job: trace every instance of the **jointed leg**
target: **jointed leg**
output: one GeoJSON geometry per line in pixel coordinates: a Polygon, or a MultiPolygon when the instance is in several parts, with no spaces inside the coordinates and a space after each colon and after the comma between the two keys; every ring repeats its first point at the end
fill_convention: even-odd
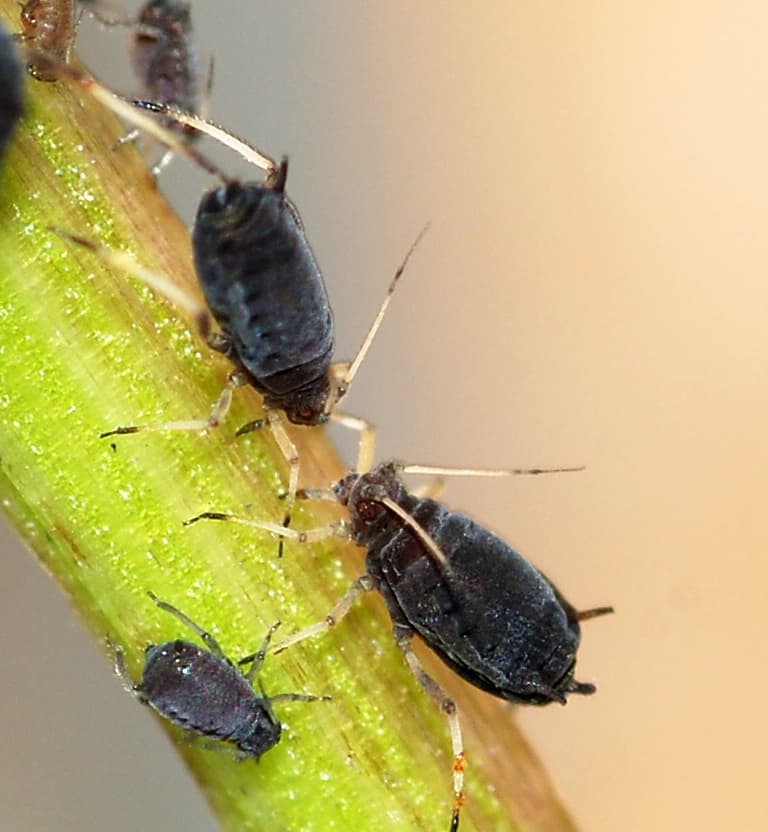
{"type": "Polygon", "coordinates": [[[263,664],[272,636],[282,623],[278,621],[269,629],[260,648],[256,653],[248,655],[238,662],[239,667],[251,662],[251,667],[247,675],[247,677],[252,684],[257,677],[263,664]]]}
{"type": "Polygon", "coordinates": [[[220,426],[231,407],[234,390],[248,382],[246,378],[241,372],[232,372],[229,377],[226,384],[207,418],[201,419],[171,421],[152,425],[123,426],[101,433],[99,438],[105,438],[110,436],[130,434],[147,431],[157,432],[176,431],[205,431],[214,429],[220,426]]]}
{"type": "Polygon", "coordinates": [[[166,602],[159,599],[151,591],[147,593],[159,608],[169,613],[175,617],[196,633],[210,651],[221,658],[226,658],[219,644],[212,634],[207,631],[174,606],[166,602]]]}
{"type": "Polygon", "coordinates": [[[271,651],[276,654],[306,639],[327,633],[332,629],[345,617],[359,597],[366,592],[372,590],[374,586],[372,577],[366,573],[360,577],[340,600],[329,612],[323,620],[301,630],[280,643],[271,651]]]}
{"type": "Polygon", "coordinates": [[[322,541],[336,536],[345,538],[349,537],[347,524],[342,521],[304,531],[295,529],[267,521],[261,521],[236,515],[209,511],[200,514],[185,521],[184,525],[188,526],[203,520],[211,520],[232,522],[266,531],[281,538],[286,538],[299,543],[313,543],[322,541]]]}
{"type": "Polygon", "coordinates": [[[447,696],[439,684],[427,674],[411,646],[414,635],[412,630],[396,625],[394,635],[397,646],[401,649],[410,668],[428,694],[448,719],[450,729],[454,759],[453,766],[454,804],[450,832],[457,832],[459,825],[460,811],[464,801],[463,785],[466,766],[462,735],[456,706],[453,700],[447,696]]]}
{"type": "Polygon", "coordinates": [[[359,433],[358,452],[355,471],[361,474],[369,472],[373,466],[375,454],[376,430],[375,426],[366,420],[338,411],[332,411],[329,417],[334,422],[359,433]]]}

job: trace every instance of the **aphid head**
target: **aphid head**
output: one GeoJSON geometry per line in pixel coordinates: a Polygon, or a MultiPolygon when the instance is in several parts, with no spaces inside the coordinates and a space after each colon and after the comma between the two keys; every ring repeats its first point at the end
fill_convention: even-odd
{"type": "Polygon", "coordinates": [[[388,511],[383,502],[386,499],[396,502],[403,492],[403,486],[397,477],[397,467],[391,462],[385,462],[366,474],[351,474],[336,483],[333,489],[340,503],[349,507],[353,525],[356,532],[362,531],[373,523],[384,513],[388,511]]]}
{"type": "Polygon", "coordinates": [[[253,758],[257,759],[272,748],[280,741],[282,730],[281,724],[276,719],[270,708],[263,707],[264,703],[268,704],[268,700],[256,700],[249,724],[249,730],[240,737],[233,737],[237,747],[242,753],[244,758],[253,758]]]}
{"type": "Polygon", "coordinates": [[[271,188],[258,183],[242,183],[235,180],[230,180],[208,192],[203,198],[199,206],[195,222],[196,229],[201,223],[206,223],[220,232],[228,231],[237,232],[246,226],[250,227],[271,229],[278,220],[284,198],[271,188]]]}
{"type": "Polygon", "coordinates": [[[267,397],[267,403],[275,405],[284,410],[287,417],[293,424],[311,426],[322,424],[328,421],[331,409],[327,405],[332,398],[329,380],[327,376],[323,376],[299,392],[292,391],[285,401],[278,401],[271,397],[267,397]]]}

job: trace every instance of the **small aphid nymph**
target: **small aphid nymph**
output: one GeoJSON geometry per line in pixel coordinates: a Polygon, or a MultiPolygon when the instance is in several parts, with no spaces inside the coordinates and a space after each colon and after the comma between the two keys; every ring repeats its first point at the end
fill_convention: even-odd
{"type": "Polygon", "coordinates": [[[127,674],[122,648],[115,648],[115,669],[124,680],[127,690],[162,716],[192,734],[230,745],[239,759],[258,758],[277,744],[281,737],[281,726],[272,709],[273,703],[281,701],[315,701],[329,698],[292,693],[267,696],[262,687],[262,696],[257,696],[253,688],[264,661],[269,644],[278,624],[270,628],[258,652],[242,660],[240,664],[251,663],[248,674],[242,673],[224,654],[215,638],[179,610],[149,593],[151,597],[160,608],[174,616],[197,634],[206,648],[187,641],[178,640],[147,648],[145,665],[141,682],[135,685],[127,674]]]}

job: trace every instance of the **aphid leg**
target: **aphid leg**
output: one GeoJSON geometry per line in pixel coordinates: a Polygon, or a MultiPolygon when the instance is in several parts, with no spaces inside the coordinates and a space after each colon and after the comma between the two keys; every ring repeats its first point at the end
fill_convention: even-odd
{"type": "Polygon", "coordinates": [[[122,647],[113,643],[111,639],[107,638],[107,644],[110,650],[113,654],[113,665],[115,674],[120,678],[123,688],[134,696],[138,696],[136,686],[128,671],[125,661],[125,655],[122,647]]]}
{"type": "Polygon", "coordinates": [[[188,526],[204,520],[228,521],[267,531],[274,535],[301,543],[315,543],[335,536],[349,538],[348,526],[343,520],[327,525],[308,530],[298,530],[268,521],[261,521],[226,513],[208,511],[184,521],[184,525],[188,526]]]}
{"type": "MultiPolygon", "coordinates": [[[[120,137],[113,143],[112,148],[113,151],[117,150],[127,144],[136,142],[140,135],[140,130],[135,127],[120,137]]],[[[172,155],[173,151],[165,151],[172,155]]]]}
{"type": "MultiPolygon", "coordinates": [[[[181,289],[165,277],[143,267],[128,253],[112,249],[85,237],[57,228],[52,228],[53,231],[69,241],[88,249],[109,266],[130,273],[164,297],[195,321],[196,328],[212,349],[225,354],[229,352],[230,347],[229,340],[224,333],[212,331],[212,319],[207,307],[194,297],[181,289]]],[[[119,427],[101,434],[101,438],[147,431],[198,431],[214,429],[220,425],[230,409],[234,390],[248,383],[244,374],[235,371],[231,373],[225,386],[207,418],[167,422],[153,425],[119,427]]]]}
{"type": "Polygon", "coordinates": [[[320,500],[328,501],[338,504],[339,500],[337,495],[333,490],[323,489],[299,489],[297,492],[297,499],[320,500]]]}
{"type": "MultiPolygon", "coordinates": [[[[297,448],[287,432],[282,414],[274,408],[265,407],[266,422],[269,427],[281,453],[289,466],[289,479],[282,527],[288,528],[290,524],[292,511],[295,503],[300,469],[300,459],[297,448]]],[[[284,541],[281,537],[279,544],[278,556],[282,558],[284,541]]]]}
{"type": "Polygon", "coordinates": [[[365,572],[351,587],[322,620],[299,631],[278,644],[272,651],[275,654],[282,652],[288,648],[306,639],[327,633],[337,625],[348,613],[359,597],[365,593],[374,589],[374,583],[372,577],[365,572]]]}
{"type": "Polygon", "coordinates": [[[129,253],[109,248],[87,237],[56,227],[50,227],[50,230],[67,240],[90,251],[110,267],[131,274],[164,297],[194,321],[198,330],[212,348],[220,352],[227,352],[221,342],[222,337],[221,333],[212,333],[212,318],[206,306],[192,295],[177,286],[166,277],[144,267],[129,253]]]}
{"type": "Polygon", "coordinates": [[[395,642],[403,653],[409,667],[425,690],[448,720],[449,724],[454,758],[453,767],[454,804],[450,832],[457,832],[459,825],[460,810],[464,802],[463,786],[466,761],[458,713],[455,703],[435,680],[427,674],[411,646],[414,635],[413,630],[395,624],[394,634],[395,642]]]}
{"type": "Polygon", "coordinates": [[[357,460],[354,471],[363,474],[369,472],[373,465],[375,453],[376,429],[372,423],[358,417],[339,411],[332,411],[329,419],[351,430],[357,431],[359,435],[357,460]]]}
{"type": "Polygon", "coordinates": [[[265,659],[269,645],[273,635],[282,623],[278,621],[268,630],[261,646],[258,651],[243,658],[238,661],[238,666],[242,666],[250,663],[251,667],[246,676],[252,684],[258,676],[265,659]]]}
{"type": "Polygon", "coordinates": [[[304,702],[323,701],[331,701],[333,697],[326,695],[318,695],[289,693],[281,693],[283,694],[271,695],[268,697],[270,704],[277,702],[289,702],[300,701],[304,702]]]}
{"type": "Polygon", "coordinates": [[[150,425],[122,426],[100,434],[100,439],[116,435],[124,435],[147,431],[155,432],[176,431],[202,431],[215,429],[221,425],[231,406],[234,390],[248,382],[242,373],[234,372],[230,376],[217,401],[207,418],[201,419],[172,421],[150,425]]]}
{"type": "MultiPolygon", "coordinates": [[[[291,516],[296,499],[300,469],[300,459],[297,448],[287,432],[284,420],[280,410],[264,405],[265,417],[248,422],[237,430],[235,435],[240,436],[268,427],[282,455],[289,467],[289,479],[288,488],[285,494],[285,509],[283,525],[286,529],[290,526],[291,516]]],[[[280,538],[278,556],[282,557],[284,539],[280,538]]]]}
{"type": "Polygon", "coordinates": [[[148,595],[156,604],[161,609],[171,614],[196,633],[210,651],[220,658],[226,658],[219,644],[212,634],[207,631],[174,606],[158,598],[149,590],[148,595]]]}

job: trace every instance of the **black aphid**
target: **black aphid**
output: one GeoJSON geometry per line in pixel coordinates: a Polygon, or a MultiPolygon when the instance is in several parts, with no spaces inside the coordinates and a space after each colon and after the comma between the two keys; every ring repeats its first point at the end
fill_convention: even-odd
{"type": "MultiPolygon", "coordinates": [[[[346,536],[367,550],[366,571],[322,621],[300,631],[275,648],[275,652],[335,627],[363,592],[377,589],[384,598],[394,626],[394,639],[420,683],[449,719],[454,755],[454,808],[450,830],[457,830],[463,801],[464,751],[455,703],[425,671],[410,644],[417,634],[447,665],[472,684],[496,696],[519,704],[544,705],[553,702],[565,703],[569,694],[589,695],[595,692],[595,685],[574,680],[581,621],[614,611],[609,606],[578,612],[540,571],[507,543],[466,515],[449,509],[435,500],[410,493],[398,476],[398,472],[447,473],[451,471],[386,462],[366,473],[352,473],[337,483],[331,491],[304,491],[305,497],[335,500],[348,508],[351,522],[303,532],[224,514],[208,512],[196,518],[234,520],[304,542],[312,542],[334,535],[346,536]]],[[[506,473],[544,473],[540,468],[506,473]]]]}
{"type": "Polygon", "coordinates": [[[319,425],[330,419],[360,432],[358,468],[369,467],[374,431],[366,421],[337,411],[337,406],[347,392],[371,344],[417,239],[392,279],[383,302],[353,362],[333,364],[334,326],[323,277],[309,244],[297,210],[285,193],[287,162],[277,166],[271,159],[221,129],[193,116],[153,102],[134,102],[140,107],[211,135],[266,171],[265,182],[242,182],[229,178],[201,154],[158,125],[109,94],[90,77],[68,69],[68,76],[143,130],[149,121],[151,133],[173,150],[183,152],[223,182],[203,196],[194,223],[192,239],[197,275],[208,303],[205,307],[158,275],[151,274],[126,255],[108,249],[78,235],[66,234],[72,241],[89,247],[106,261],[135,274],[191,314],[210,346],[230,358],[235,368],[208,418],[170,422],[156,425],[120,427],[104,433],[103,437],[149,430],[204,430],[219,426],[229,409],[235,388],[249,384],[264,395],[265,418],[247,424],[239,433],[268,425],[290,467],[286,522],[296,493],[299,470],[298,453],[284,426],[283,417],[298,425],[319,425]],[[221,331],[213,332],[214,319],[221,331]]]}
{"type": "Polygon", "coordinates": [[[22,64],[13,37],[0,24],[0,162],[1,162],[15,126],[23,113],[23,77],[22,64]]]}
{"type": "Polygon", "coordinates": [[[150,594],[160,608],[170,613],[195,632],[205,645],[205,649],[188,641],[178,640],[147,648],[145,665],[141,682],[133,685],[125,667],[123,652],[119,647],[115,649],[115,666],[130,692],[165,718],[191,733],[234,746],[239,758],[258,758],[278,743],[281,736],[281,726],[272,709],[273,703],[281,701],[313,701],[329,698],[290,693],[269,696],[261,689],[261,697],[254,694],[253,685],[261,669],[272,636],[279,625],[275,624],[268,632],[258,652],[241,661],[252,664],[247,674],[242,673],[224,654],[215,638],[176,608],[150,594]]]}

